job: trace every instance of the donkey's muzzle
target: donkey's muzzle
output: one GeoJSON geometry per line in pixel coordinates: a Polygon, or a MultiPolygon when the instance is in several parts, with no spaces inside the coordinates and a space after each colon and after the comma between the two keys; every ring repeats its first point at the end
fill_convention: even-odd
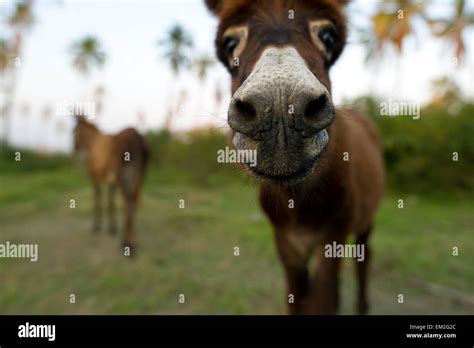
{"type": "Polygon", "coordinates": [[[257,151],[257,166],[249,168],[256,176],[273,181],[292,183],[300,181],[312,172],[320,155],[328,141],[328,134],[326,130],[334,121],[335,111],[328,90],[311,72],[295,48],[275,48],[271,47],[263,52],[253,71],[233,95],[228,112],[228,123],[235,133],[234,144],[239,149],[252,149],[257,151]]]}

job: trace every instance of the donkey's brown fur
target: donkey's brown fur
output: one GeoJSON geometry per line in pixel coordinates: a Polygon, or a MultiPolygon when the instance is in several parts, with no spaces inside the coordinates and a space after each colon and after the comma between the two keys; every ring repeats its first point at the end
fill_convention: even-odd
{"type": "MultiPolygon", "coordinates": [[[[355,233],[356,243],[365,246],[365,258],[363,262],[356,262],[358,289],[356,309],[359,314],[367,313],[368,238],[372,228],[376,209],[383,193],[384,181],[384,169],[378,132],[370,120],[354,108],[336,110],[335,119],[327,129],[329,140],[314,169],[304,180],[295,184],[276,183],[264,180],[260,186],[260,204],[273,225],[277,250],[286,272],[288,295],[294,295],[294,301],[289,301],[289,312],[293,314],[336,314],[338,306],[338,276],[341,259],[325,257],[324,250],[325,246],[334,242],[344,245],[350,233],[355,233]],[[294,201],[294,208],[288,203],[294,201]]],[[[216,40],[217,54],[232,74],[232,94],[236,91],[252,72],[259,57],[267,47],[294,47],[304,60],[309,70],[331,92],[328,70],[341,53],[346,40],[346,20],[344,14],[345,0],[311,0],[305,1],[285,0],[206,0],[207,5],[220,21],[216,40]],[[311,40],[307,27],[308,20],[329,19],[335,26],[338,33],[331,58],[327,61],[311,40]],[[247,25],[248,31],[248,41],[244,50],[239,56],[240,64],[238,68],[230,67],[224,49],[224,32],[231,26],[247,25]],[[294,20],[288,20],[289,10],[294,10],[294,20]]]]}
{"type": "Polygon", "coordinates": [[[85,157],[88,173],[92,181],[94,189],[94,218],[93,231],[97,232],[101,229],[102,215],[102,185],[109,185],[108,201],[109,232],[116,235],[117,228],[116,219],[115,192],[118,186],[121,190],[125,204],[125,214],[123,246],[131,249],[136,245],[135,226],[135,218],[139,195],[149,155],[148,145],[143,137],[133,128],[128,128],[114,135],[102,134],[97,127],[81,116],[77,116],[77,124],[74,130],[74,142],[75,152],[85,157]]]}

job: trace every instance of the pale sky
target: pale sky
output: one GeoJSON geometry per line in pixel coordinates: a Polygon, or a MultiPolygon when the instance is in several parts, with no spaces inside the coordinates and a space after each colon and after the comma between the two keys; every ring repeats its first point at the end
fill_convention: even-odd
{"type": "MultiPolygon", "coordinates": [[[[229,98],[230,81],[226,70],[218,64],[212,68],[204,85],[200,84],[194,72],[183,72],[179,80],[175,80],[167,63],[161,56],[164,50],[156,45],[174,23],[179,23],[192,35],[194,42],[193,55],[206,53],[214,57],[214,38],[217,22],[208,12],[201,0],[111,1],[36,1],[34,7],[36,23],[25,39],[22,64],[18,71],[18,86],[15,96],[15,109],[10,141],[16,145],[55,150],[67,150],[71,148],[71,131],[73,124],[71,118],[63,119],[66,131],[60,132],[56,128],[61,116],[55,114],[50,122],[43,120],[40,116],[47,105],[53,108],[61,102],[90,100],[93,88],[99,84],[105,87],[104,109],[96,121],[103,130],[113,132],[127,126],[137,126],[137,112],[143,112],[146,119],[145,128],[158,128],[162,126],[170,101],[184,88],[188,95],[187,102],[179,115],[174,118],[172,129],[184,130],[209,124],[225,129],[226,109],[229,98]],[[91,33],[100,40],[107,55],[107,61],[102,71],[94,71],[88,81],[72,69],[68,50],[72,42],[91,33]],[[216,84],[222,87],[224,98],[222,105],[215,105],[214,98],[216,84]]],[[[465,33],[467,50],[465,63],[457,68],[452,64],[453,48],[442,41],[432,39],[421,23],[416,23],[417,38],[408,40],[405,45],[403,58],[398,60],[389,52],[380,65],[367,65],[364,59],[365,51],[351,36],[343,54],[330,73],[335,103],[340,105],[343,100],[374,92],[385,99],[426,101],[430,95],[430,81],[438,77],[449,75],[459,83],[465,96],[474,97],[473,28],[465,33]]],[[[348,13],[351,22],[360,25],[367,23],[376,6],[375,0],[358,0],[350,5],[348,13]]],[[[429,15],[445,15],[452,12],[451,0],[438,0],[430,8],[429,15]]],[[[11,5],[11,1],[0,0],[0,16],[5,16],[11,5]]]]}

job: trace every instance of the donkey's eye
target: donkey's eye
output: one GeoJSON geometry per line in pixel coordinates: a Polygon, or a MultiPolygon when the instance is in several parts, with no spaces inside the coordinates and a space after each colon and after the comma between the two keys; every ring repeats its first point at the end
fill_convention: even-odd
{"type": "Polygon", "coordinates": [[[248,33],[248,25],[240,25],[238,26],[233,26],[228,28],[223,34],[222,50],[224,54],[230,68],[237,66],[235,59],[238,58],[245,48],[247,43],[248,33]]]}
{"type": "Polygon", "coordinates": [[[333,26],[327,26],[323,28],[322,28],[318,35],[321,41],[324,45],[327,51],[332,51],[336,42],[337,34],[333,26]]]}
{"type": "Polygon", "coordinates": [[[238,38],[232,37],[228,37],[224,39],[223,47],[224,51],[227,56],[232,56],[235,49],[238,45],[240,40],[238,38]]]}
{"type": "Polygon", "coordinates": [[[328,61],[330,61],[332,57],[338,38],[337,30],[333,23],[329,20],[325,19],[317,19],[309,22],[309,28],[311,36],[313,42],[320,50],[325,56],[328,61]]]}

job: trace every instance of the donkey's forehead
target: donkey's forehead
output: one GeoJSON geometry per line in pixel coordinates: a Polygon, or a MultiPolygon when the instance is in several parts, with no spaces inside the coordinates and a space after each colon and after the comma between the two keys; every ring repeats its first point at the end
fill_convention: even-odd
{"type": "Polygon", "coordinates": [[[221,23],[226,22],[233,23],[247,19],[261,17],[276,20],[298,18],[310,15],[320,15],[324,17],[342,16],[344,5],[349,1],[345,0],[207,0],[208,7],[220,18],[221,23]]]}
{"type": "Polygon", "coordinates": [[[338,39],[335,45],[332,57],[333,62],[337,58],[345,44],[346,36],[346,19],[344,11],[345,0],[255,0],[251,1],[241,0],[215,0],[216,5],[212,8],[208,0],[208,6],[220,17],[220,22],[216,40],[217,52],[221,61],[225,61],[221,49],[227,32],[237,27],[246,27],[248,32],[248,40],[255,46],[259,48],[272,44],[290,44],[301,46],[303,40],[311,40],[310,25],[316,20],[322,20],[332,23],[337,31],[338,39]]]}

